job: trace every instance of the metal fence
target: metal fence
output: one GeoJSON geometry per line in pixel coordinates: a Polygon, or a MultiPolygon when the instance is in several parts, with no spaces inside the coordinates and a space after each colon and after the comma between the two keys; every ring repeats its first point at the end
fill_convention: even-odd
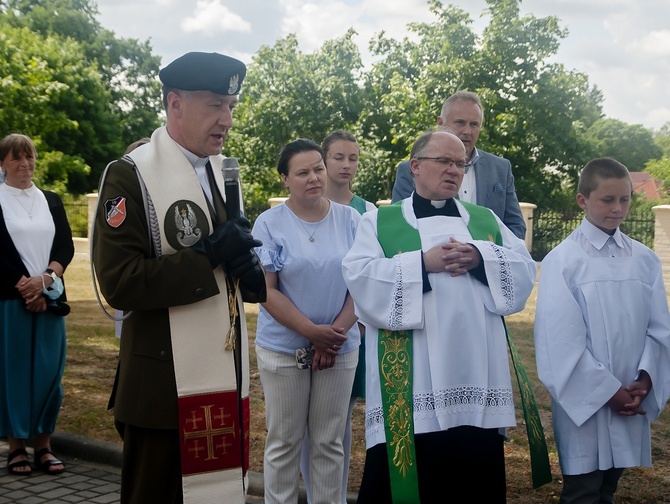
{"type": "MultiPolygon", "coordinates": [[[[583,211],[571,210],[560,212],[552,210],[546,210],[536,209],[533,213],[532,246],[531,256],[537,261],[541,261],[547,253],[566,238],[581,223],[583,216],[583,211]]],[[[654,241],[655,217],[650,209],[640,209],[630,212],[620,227],[622,232],[653,249],[654,241]]]]}

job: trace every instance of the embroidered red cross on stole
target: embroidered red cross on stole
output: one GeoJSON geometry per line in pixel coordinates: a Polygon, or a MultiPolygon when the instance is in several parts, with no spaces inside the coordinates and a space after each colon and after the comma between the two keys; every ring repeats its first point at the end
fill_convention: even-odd
{"type": "Polygon", "coordinates": [[[179,427],[181,446],[182,475],[199,474],[241,467],[245,475],[249,465],[249,397],[242,399],[242,430],[240,428],[237,391],[231,391],[179,397],[179,427]],[[242,457],[241,443],[244,443],[244,457],[242,457]]]}

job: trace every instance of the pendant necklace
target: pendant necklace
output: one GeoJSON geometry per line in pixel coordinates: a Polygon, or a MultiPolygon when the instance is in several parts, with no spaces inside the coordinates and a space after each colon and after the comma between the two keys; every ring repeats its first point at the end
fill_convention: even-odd
{"type": "Polygon", "coordinates": [[[26,196],[31,200],[30,209],[28,210],[21,200],[21,197],[18,195],[14,195],[14,196],[17,200],[28,216],[30,220],[34,219],[32,214],[36,198],[33,196],[27,194],[28,193],[23,192],[22,194],[26,194],[26,196]]]}
{"type": "MultiPolygon", "coordinates": [[[[314,236],[320,225],[323,221],[323,219],[320,220],[314,229],[313,233],[309,233],[309,232],[303,223],[303,221],[294,210],[293,212],[296,216],[301,226],[309,238],[308,238],[310,243],[314,243],[316,241],[315,240],[314,236]]],[[[321,210],[320,208],[321,214],[323,211],[323,198],[321,201],[321,210]]],[[[288,207],[290,208],[292,205],[288,207]]],[[[291,210],[293,210],[292,207],[291,210]]]]}

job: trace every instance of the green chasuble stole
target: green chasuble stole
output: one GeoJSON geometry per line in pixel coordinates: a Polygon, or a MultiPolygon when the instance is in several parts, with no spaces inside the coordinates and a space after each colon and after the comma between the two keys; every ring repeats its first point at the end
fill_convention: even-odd
{"type": "MultiPolygon", "coordinates": [[[[414,441],[412,380],[412,331],[393,331],[380,329],[378,340],[379,366],[386,439],[393,504],[411,504],[419,502],[418,482],[414,441]]],[[[530,449],[533,488],[537,488],[552,480],[545,437],[532,389],[520,356],[510,336],[503,319],[509,348],[520,392],[530,449]]],[[[386,257],[390,258],[399,253],[422,249],[418,230],[409,225],[402,214],[402,203],[398,203],[379,208],[377,220],[378,239],[386,257]]],[[[502,237],[499,226],[493,214],[489,209],[464,202],[460,202],[470,214],[468,229],[473,239],[490,241],[502,246],[502,237]]]]}

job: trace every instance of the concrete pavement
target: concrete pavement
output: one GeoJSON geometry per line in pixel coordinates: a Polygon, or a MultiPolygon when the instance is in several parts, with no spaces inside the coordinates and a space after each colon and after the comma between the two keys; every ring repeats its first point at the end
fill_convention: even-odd
{"type": "MultiPolygon", "coordinates": [[[[0,459],[2,463],[0,470],[0,504],[70,504],[74,503],[97,504],[118,504],[120,500],[121,464],[121,447],[113,443],[104,442],[56,431],[52,437],[52,449],[65,464],[66,468],[65,472],[59,475],[48,475],[33,467],[33,472],[29,477],[9,475],[6,469],[6,463],[9,447],[6,439],[0,439],[0,459]]],[[[262,474],[250,473],[247,504],[258,504],[263,502],[263,489],[262,474]]],[[[33,450],[28,448],[29,458],[32,462],[33,450]]],[[[304,490],[300,495],[304,503],[304,490]]]]}

